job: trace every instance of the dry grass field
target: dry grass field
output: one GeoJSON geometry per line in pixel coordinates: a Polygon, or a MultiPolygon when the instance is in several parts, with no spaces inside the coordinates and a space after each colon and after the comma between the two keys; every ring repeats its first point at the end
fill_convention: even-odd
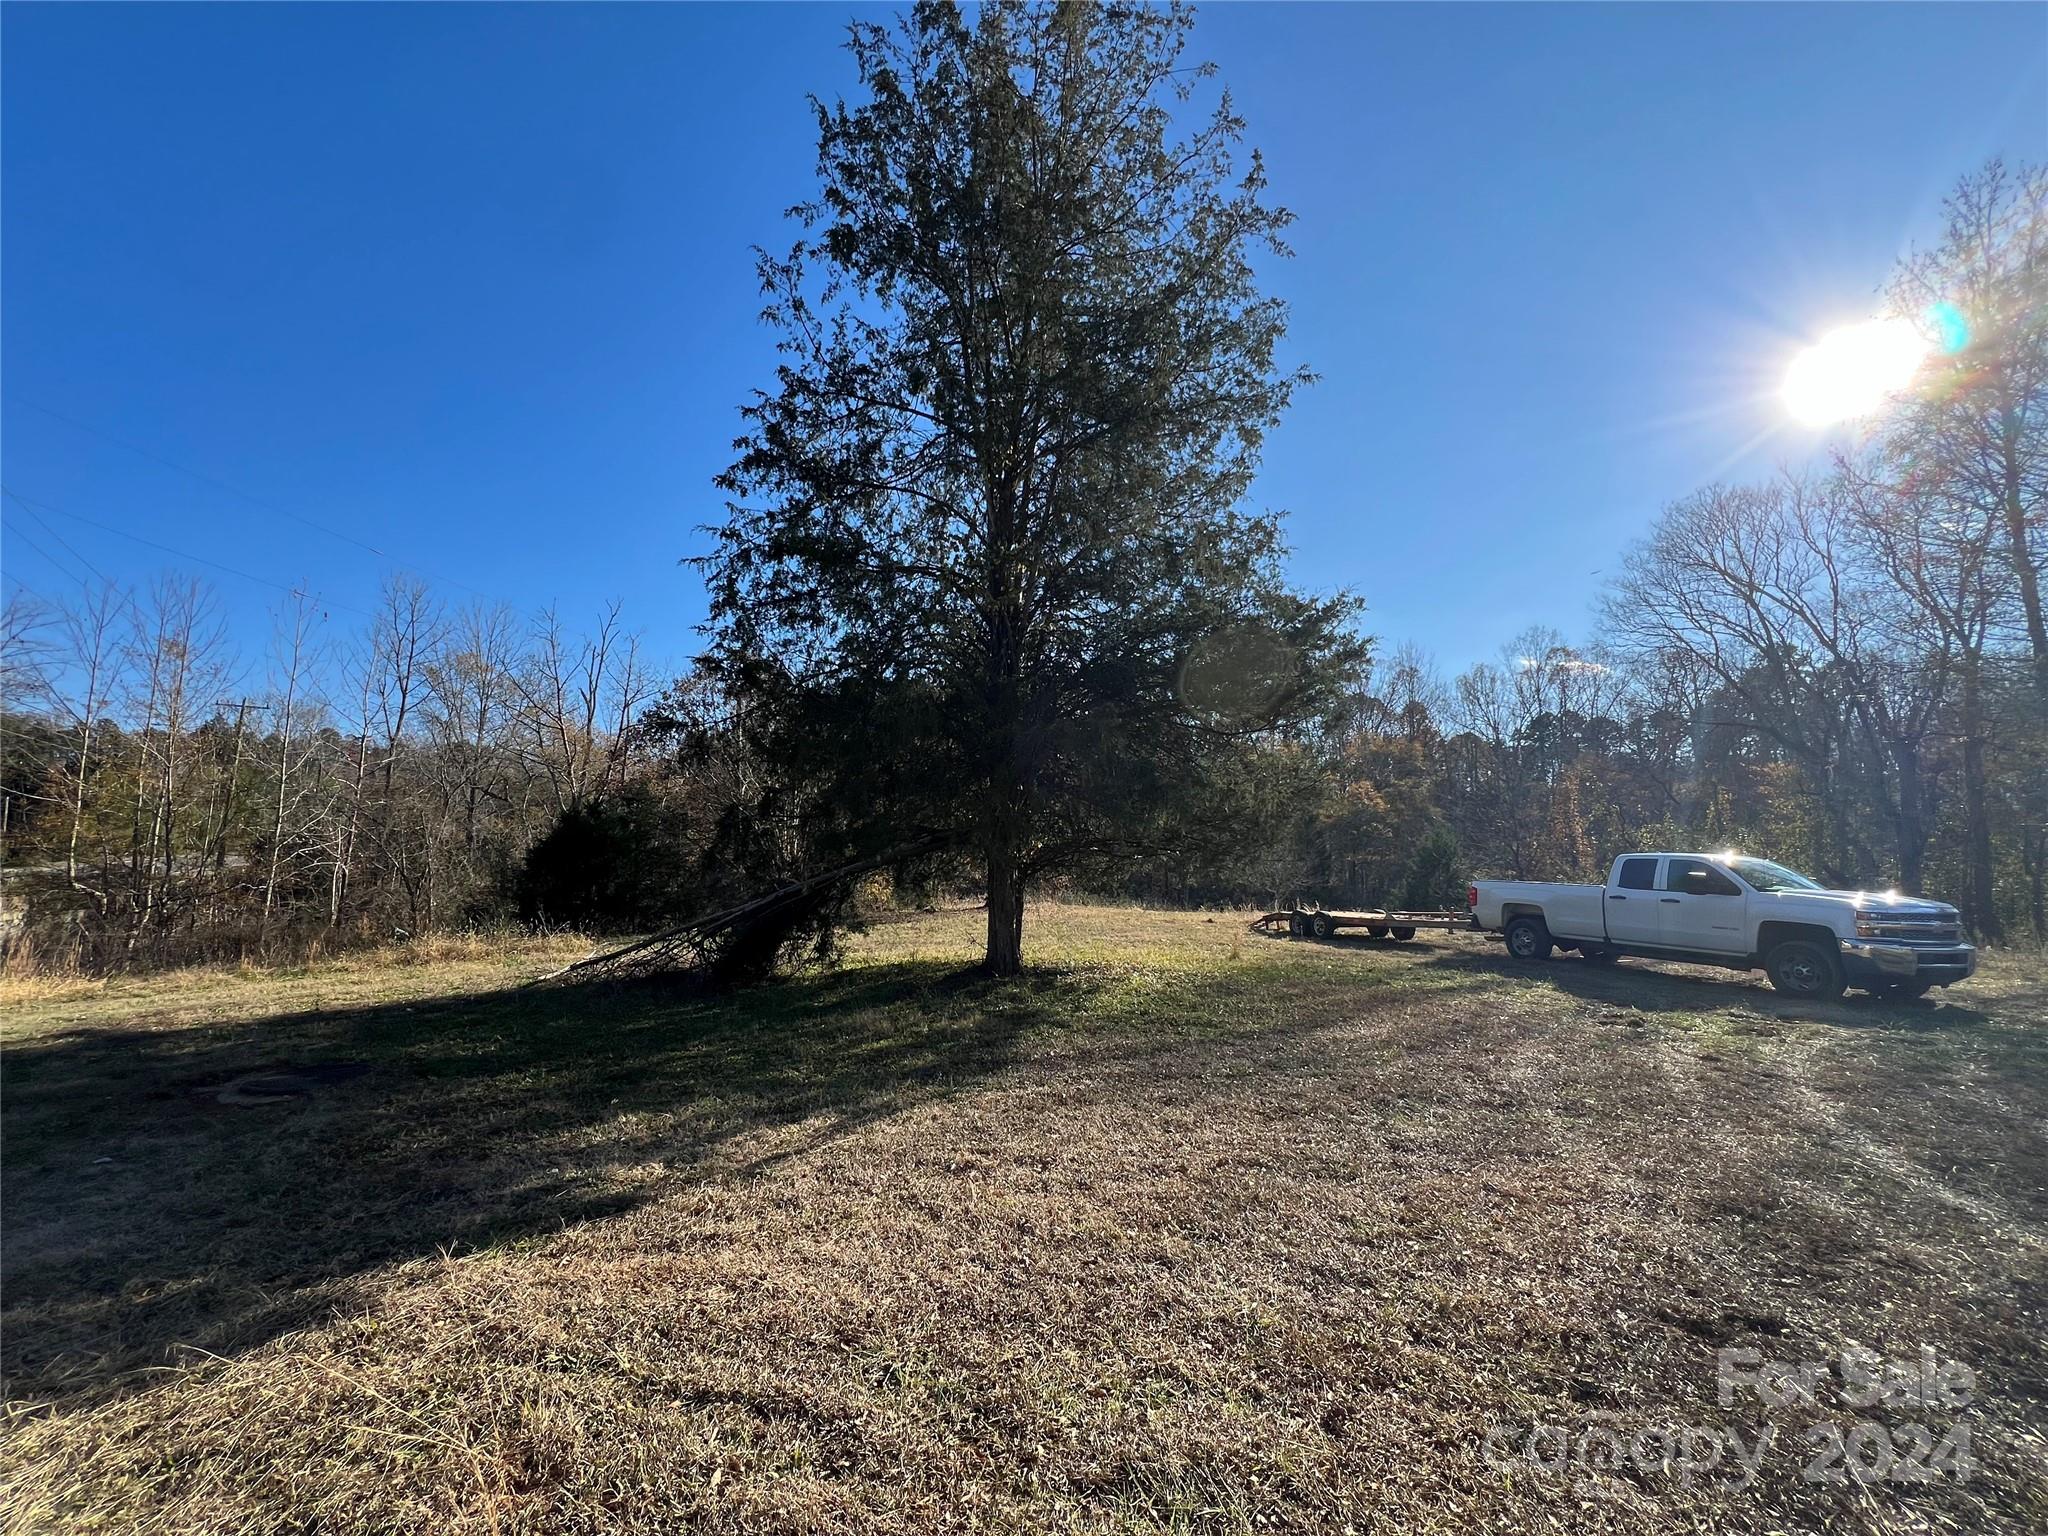
{"type": "Polygon", "coordinates": [[[2039,1530],[2047,1527],[2048,966],[2011,960],[1924,1004],[1789,1006],[1740,975],[1558,961],[1522,970],[1473,937],[1320,943],[1247,935],[1242,918],[1051,905],[1033,911],[1030,976],[999,985],[967,975],[979,915],[958,910],[877,926],[840,969],[717,1001],[647,989],[520,989],[569,953],[560,945],[357,958],[286,974],[215,973],[21,990],[5,998],[5,1518],[15,1532],[578,1532],[2039,1530]],[[1850,1347],[1968,1366],[1968,1404],[1850,1406],[1838,1381],[1774,1408],[1751,1390],[1717,1396],[1717,1350],[1745,1347],[1775,1362],[1836,1361],[1850,1347]],[[1820,1425],[1882,1424],[1846,1475],[1820,1425]],[[1951,1448],[1917,1481],[1914,1425],[1951,1448]],[[1756,1466],[1708,1453],[1732,1429],[1756,1466]]]}

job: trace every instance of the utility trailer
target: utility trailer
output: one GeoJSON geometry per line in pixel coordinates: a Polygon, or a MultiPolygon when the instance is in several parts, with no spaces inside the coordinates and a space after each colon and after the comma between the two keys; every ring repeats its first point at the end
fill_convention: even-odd
{"type": "Polygon", "coordinates": [[[1345,929],[1364,929],[1368,938],[1408,941],[1421,929],[1468,929],[1473,926],[1469,912],[1456,910],[1376,910],[1365,912],[1343,912],[1314,909],[1291,908],[1265,913],[1250,925],[1257,932],[1272,932],[1282,928],[1294,937],[1329,938],[1345,929]]]}

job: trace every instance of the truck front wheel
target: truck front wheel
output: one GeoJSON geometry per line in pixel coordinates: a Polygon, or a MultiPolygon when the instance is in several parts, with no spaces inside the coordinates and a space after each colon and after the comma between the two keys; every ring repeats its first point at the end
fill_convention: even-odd
{"type": "Polygon", "coordinates": [[[1846,986],[1838,956],[1812,941],[1788,940],[1775,946],[1766,957],[1766,970],[1774,989],[1795,997],[1822,1000],[1838,998],[1846,986]]]}
{"type": "Polygon", "coordinates": [[[1554,946],[1546,927],[1540,919],[1529,917],[1519,917],[1510,922],[1505,933],[1506,944],[1510,955],[1519,960],[1538,961],[1548,959],[1554,946]]]}

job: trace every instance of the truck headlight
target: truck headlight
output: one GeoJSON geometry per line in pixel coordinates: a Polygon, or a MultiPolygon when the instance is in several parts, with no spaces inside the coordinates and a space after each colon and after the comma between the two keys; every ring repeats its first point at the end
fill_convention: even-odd
{"type": "Polygon", "coordinates": [[[1873,938],[1879,936],[1881,930],[1879,914],[1857,912],[1855,922],[1857,936],[1863,938],[1873,938]]]}

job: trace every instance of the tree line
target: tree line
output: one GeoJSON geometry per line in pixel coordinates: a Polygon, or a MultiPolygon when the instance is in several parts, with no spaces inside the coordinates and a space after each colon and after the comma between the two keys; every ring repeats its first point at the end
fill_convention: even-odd
{"type": "Polygon", "coordinates": [[[528,622],[501,605],[444,606],[418,581],[397,575],[383,585],[373,618],[343,633],[309,595],[294,592],[277,610],[268,655],[256,660],[234,653],[219,596],[201,581],[170,572],[138,592],[103,582],[52,605],[19,588],[8,599],[3,801],[10,901],[17,932],[45,962],[101,969],[297,951],[498,919],[518,910],[527,853],[553,824],[619,792],[628,781],[635,722],[658,689],[639,642],[613,606],[579,637],[551,610],[528,622]]]}
{"type": "MultiPolygon", "coordinates": [[[[1288,580],[1282,519],[1245,508],[1264,438],[1308,376],[1275,362],[1286,311],[1255,279],[1290,229],[1226,92],[1198,111],[1187,7],[924,4],[892,22],[852,26],[859,99],[817,105],[819,185],[788,254],[759,258],[765,309],[784,361],[750,402],[708,555],[709,642],[689,673],[660,689],[614,611],[583,636],[491,607],[445,608],[414,582],[393,580],[366,630],[337,643],[306,600],[283,609],[260,689],[243,698],[206,590],[174,576],[139,594],[99,589],[51,614],[10,602],[5,816],[35,941],[105,967],[498,920],[642,930],[782,879],[910,848],[891,873],[899,895],[952,886],[986,901],[988,969],[1023,965],[1025,895],[1061,887],[1177,901],[1456,904],[1468,876],[1589,877],[1626,847],[1741,845],[1837,883],[1951,895],[1984,939],[2048,934],[2048,635],[2041,594],[2048,500],[2048,176],[1993,164],[1958,183],[1936,246],[1899,264],[1885,306],[1940,333],[1916,380],[1820,468],[1686,495],[1649,521],[1582,640],[1536,631],[1449,680],[1419,650],[1375,644],[1353,593],[1307,594],[1288,580]]],[[[838,899],[807,909],[791,943],[829,945],[846,914],[838,899]]]]}

